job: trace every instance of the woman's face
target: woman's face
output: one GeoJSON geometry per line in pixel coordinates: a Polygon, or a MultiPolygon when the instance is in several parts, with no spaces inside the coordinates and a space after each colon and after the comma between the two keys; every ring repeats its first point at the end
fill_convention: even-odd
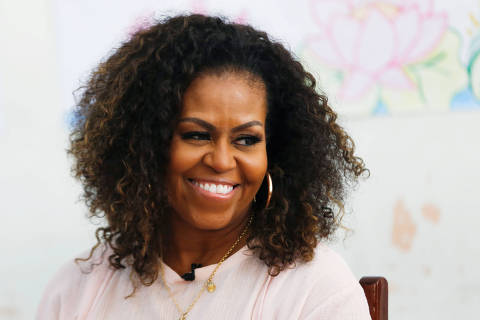
{"type": "Polygon", "coordinates": [[[194,228],[202,230],[218,230],[237,225],[246,218],[252,201],[261,185],[267,170],[267,158],[265,136],[265,123],[267,110],[266,91],[263,82],[246,73],[225,72],[219,75],[202,75],[195,79],[185,92],[181,114],[172,139],[170,153],[170,161],[167,173],[167,184],[170,202],[174,210],[173,218],[194,228]]]}

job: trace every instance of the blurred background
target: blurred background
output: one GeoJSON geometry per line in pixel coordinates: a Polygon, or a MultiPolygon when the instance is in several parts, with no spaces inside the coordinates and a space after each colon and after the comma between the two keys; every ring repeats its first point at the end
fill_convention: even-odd
{"type": "Polygon", "coordinates": [[[480,0],[364,0],[231,1],[211,0],[136,0],[0,0],[0,319],[32,319],[46,283],[64,262],[94,244],[94,225],[85,218],[86,208],[78,199],[82,188],[70,176],[70,161],[65,152],[74,101],[72,93],[88,76],[91,69],[132,33],[163,16],[186,12],[224,15],[237,22],[247,23],[264,30],[287,46],[318,79],[320,88],[328,95],[332,106],[340,115],[340,122],[355,140],[358,152],[371,171],[371,177],[354,188],[347,202],[344,223],[349,229],[340,230],[333,245],[346,259],[356,276],[381,275],[389,280],[390,319],[478,319],[480,310],[480,246],[477,236],[480,225],[480,0]]]}

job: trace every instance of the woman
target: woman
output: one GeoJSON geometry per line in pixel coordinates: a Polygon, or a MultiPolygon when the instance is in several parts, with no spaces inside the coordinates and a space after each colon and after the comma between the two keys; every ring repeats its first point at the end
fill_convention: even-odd
{"type": "Polygon", "coordinates": [[[76,161],[73,170],[84,186],[84,197],[92,216],[105,217],[106,225],[97,229],[97,245],[85,256],[64,266],[50,283],[38,311],[38,319],[369,319],[368,307],[361,288],[341,258],[320,242],[332,234],[340,219],[334,215],[332,208],[341,209],[345,184],[366,172],[362,160],[354,155],[352,139],[336,123],[336,115],[328,106],[326,97],[315,92],[315,81],[282,45],[269,39],[268,35],[248,26],[228,23],[219,18],[192,15],[169,18],[137,33],[96,69],[82,93],[69,151],[76,161]]]}

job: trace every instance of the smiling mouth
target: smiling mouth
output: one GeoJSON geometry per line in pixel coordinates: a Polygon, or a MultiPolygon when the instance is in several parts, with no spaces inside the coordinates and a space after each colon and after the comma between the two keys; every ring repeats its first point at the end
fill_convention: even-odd
{"type": "Polygon", "coordinates": [[[207,182],[200,182],[193,179],[188,179],[189,182],[201,189],[207,192],[218,195],[227,195],[231,193],[235,188],[239,186],[239,184],[232,185],[230,184],[226,184],[207,182]]]}

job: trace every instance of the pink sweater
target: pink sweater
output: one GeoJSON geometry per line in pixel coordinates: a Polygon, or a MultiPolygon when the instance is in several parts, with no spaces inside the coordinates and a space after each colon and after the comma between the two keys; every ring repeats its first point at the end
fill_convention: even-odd
{"type": "MultiPolygon", "coordinates": [[[[216,290],[212,293],[205,291],[188,315],[187,319],[282,319],[363,320],[370,319],[368,306],[362,289],[341,257],[324,245],[319,245],[316,249],[315,259],[308,263],[298,263],[296,267],[285,270],[275,277],[268,276],[266,266],[245,247],[230,257],[220,266],[214,279],[216,290]]],[[[163,319],[179,319],[179,314],[160,278],[149,287],[141,286],[133,297],[124,299],[130,292],[132,288],[129,277],[130,269],[114,270],[107,264],[108,250],[102,257],[98,252],[95,256],[95,261],[100,264],[91,270],[90,263],[75,264],[72,260],[61,268],[47,286],[38,310],[36,319],[163,319]]],[[[181,307],[185,310],[190,304],[216,265],[207,266],[195,270],[196,279],[192,282],[185,281],[168,266],[164,265],[166,280],[181,307]]]]}

